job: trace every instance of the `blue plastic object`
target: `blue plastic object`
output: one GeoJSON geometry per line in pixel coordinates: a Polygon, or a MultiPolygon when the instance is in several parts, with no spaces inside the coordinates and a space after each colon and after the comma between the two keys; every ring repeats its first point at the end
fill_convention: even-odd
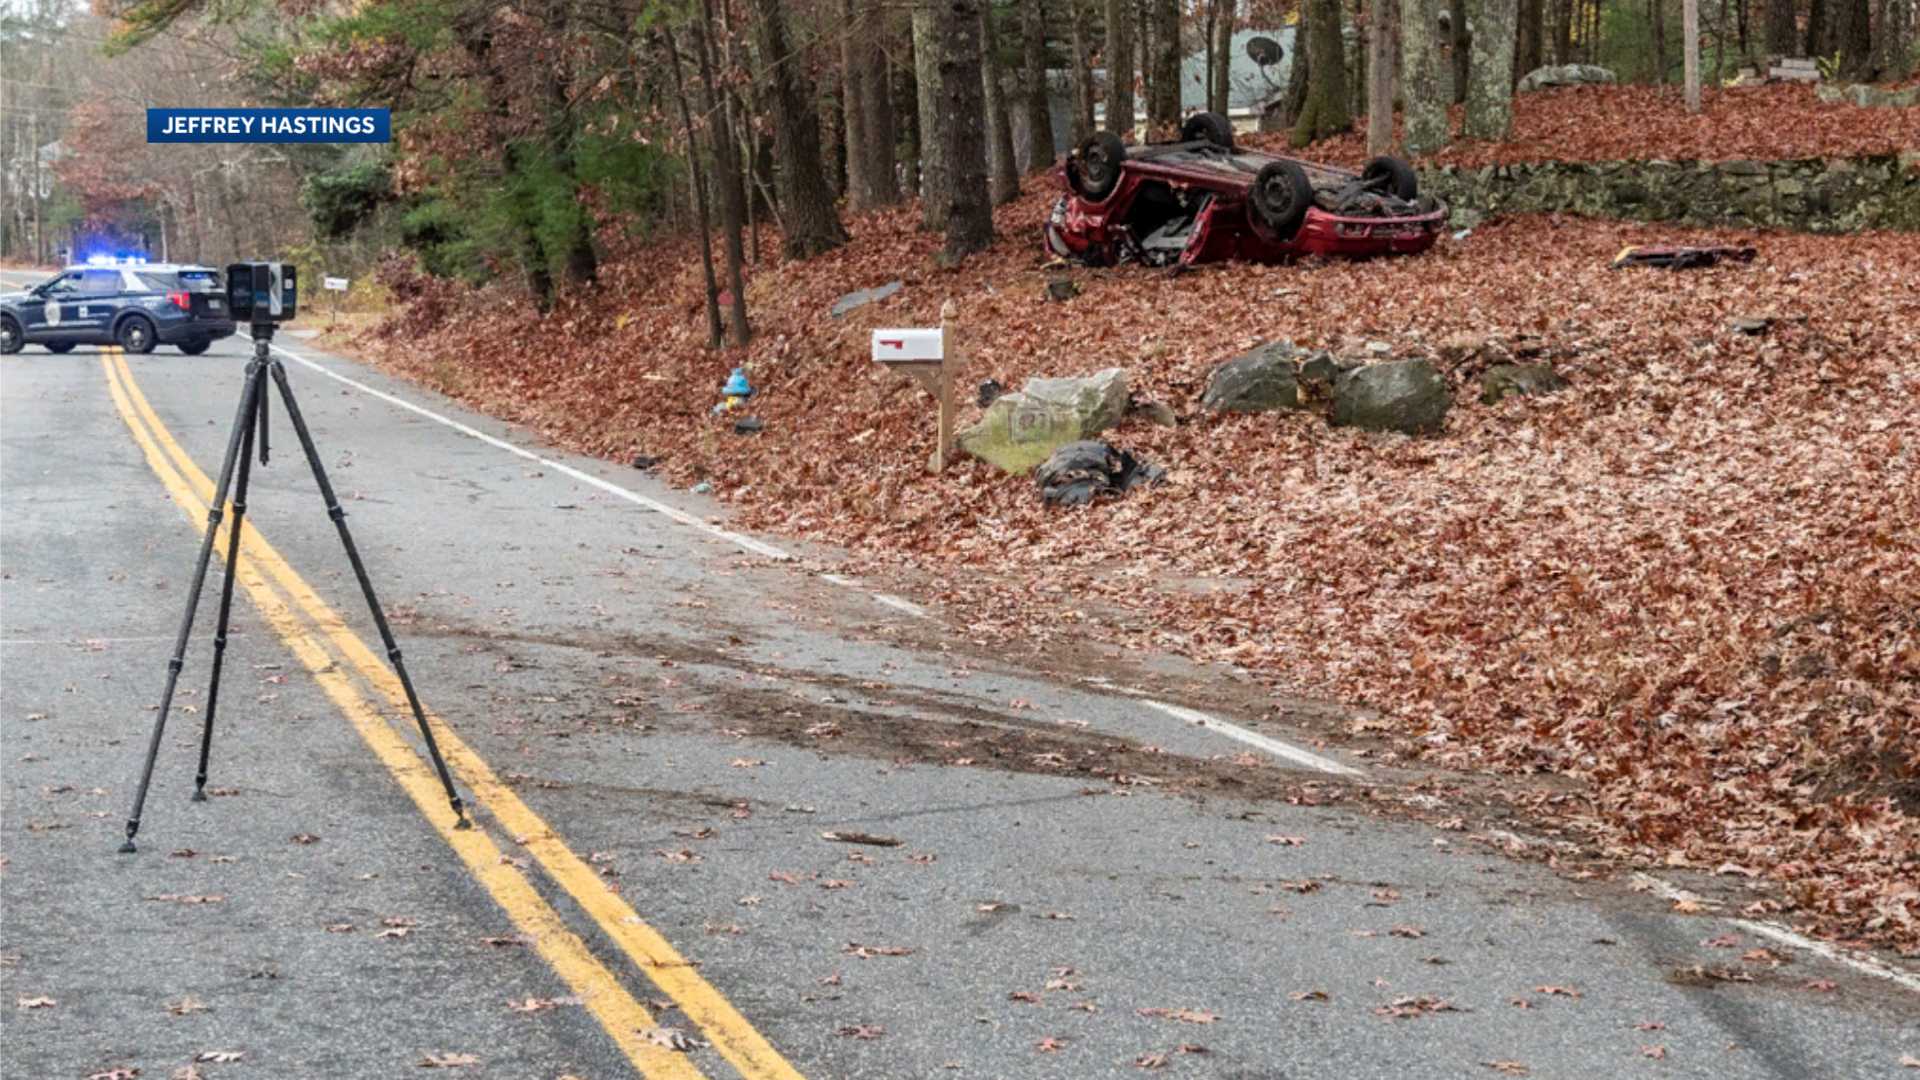
{"type": "Polygon", "coordinates": [[[753,395],[754,391],[749,382],[743,367],[736,367],[733,371],[723,388],[722,393],[724,397],[749,397],[753,395]]]}

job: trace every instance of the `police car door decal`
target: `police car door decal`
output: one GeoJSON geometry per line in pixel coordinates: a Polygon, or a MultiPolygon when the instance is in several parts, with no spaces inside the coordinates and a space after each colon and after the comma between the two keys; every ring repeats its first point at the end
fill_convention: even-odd
{"type": "Polygon", "coordinates": [[[48,299],[45,304],[45,322],[50,327],[59,325],[61,318],[61,306],[57,299],[48,299]]]}

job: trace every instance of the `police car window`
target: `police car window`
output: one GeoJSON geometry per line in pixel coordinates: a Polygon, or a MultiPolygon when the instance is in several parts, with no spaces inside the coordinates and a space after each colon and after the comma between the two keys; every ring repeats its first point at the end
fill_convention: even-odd
{"type": "Polygon", "coordinates": [[[164,292],[173,291],[176,287],[173,274],[160,271],[136,271],[133,276],[147,290],[164,292]]]}
{"type": "Polygon", "coordinates": [[[49,281],[45,287],[47,292],[54,293],[72,293],[78,291],[80,284],[80,274],[76,272],[70,272],[49,281]]]}
{"type": "Polygon", "coordinates": [[[221,292],[223,288],[219,272],[209,270],[182,270],[178,274],[180,287],[190,292],[205,293],[214,293],[221,292]]]}
{"type": "Polygon", "coordinates": [[[83,273],[80,294],[91,296],[105,296],[117,294],[121,291],[121,276],[119,270],[88,270],[83,273]]]}

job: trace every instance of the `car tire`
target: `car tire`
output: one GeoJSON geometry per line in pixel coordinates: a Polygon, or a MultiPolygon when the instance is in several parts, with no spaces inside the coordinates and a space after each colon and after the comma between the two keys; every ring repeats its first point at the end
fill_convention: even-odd
{"type": "Polygon", "coordinates": [[[212,343],[208,340],[197,340],[179,343],[177,346],[182,353],[188,355],[200,355],[206,352],[212,343]]]}
{"type": "Polygon", "coordinates": [[[69,352],[74,348],[74,343],[70,342],[57,342],[55,343],[48,343],[44,346],[50,353],[63,354],[69,352]]]}
{"type": "Polygon", "coordinates": [[[1117,188],[1121,174],[1121,166],[1126,157],[1125,147],[1119,137],[1110,132],[1100,132],[1091,136],[1078,147],[1070,160],[1069,178],[1075,191],[1086,200],[1096,202],[1104,200],[1117,188]]]}
{"type": "Polygon", "coordinates": [[[10,317],[0,317],[0,354],[12,354],[20,352],[24,345],[24,339],[22,331],[17,321],[10,317]]]}
{"type": "Polygon", "coordinates": [[[1288,160],[1277,160],[1264,165],[1256,176],[1250,194],[1250,201],[1262,224],[1284,238],[1290,238],[1300,225],[1313,198],[1313,188],[1305,172],[1298,163],[1288,160]]]}
{"type": "Polygon", "coordinates": [[[1229,151],[1234,150],[1234,135],[1232,126],[1228,118],[1217,112],[1203,111],[1189,116],[1181,126],[1181,141],[1203,141],[1229,151]]]}
{"type": "Polygon", "coordinates": [[[1419,189],[1417,175],[1409,163],[1396,157],[1382,155],[1372,158],[1363,169],[1362,180],[1370,186],[1379,184],[1389,193],[1402,200],[1411,201],[1417,198],[1419,189]]]}
{"type": "Polygon", "coordinates": [[[122,321],[115,329],[114,337],[117,344],[128,354],[144,354],[153,352],[156,342],[156,332],[152,322],[142,315],[133,315],[122,321]]]}

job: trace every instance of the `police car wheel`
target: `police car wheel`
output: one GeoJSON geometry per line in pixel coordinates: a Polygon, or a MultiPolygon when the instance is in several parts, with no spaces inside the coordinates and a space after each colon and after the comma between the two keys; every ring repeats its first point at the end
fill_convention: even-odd
{"type": "Polygon", "coordinates": [[[23,348],[24,342],[19,325],[11,318],[0,318],[0,354],[11,354],[19,352],[23,348]]]}
{"type": "Polygon", "coordinates": [[[155,344],[155,331],[152,323],[143,316],[131,316],[119,325],[115,335],[117,343],[129,354],[143,354],[152,352],[155,344]]]}
{"type": "Polygon", "coordinates": [[[204,353],[209,349],[211,342],[206,340],[182,342],[177,346],[182,353],[188,355],[199,355],[204,353]]]}

